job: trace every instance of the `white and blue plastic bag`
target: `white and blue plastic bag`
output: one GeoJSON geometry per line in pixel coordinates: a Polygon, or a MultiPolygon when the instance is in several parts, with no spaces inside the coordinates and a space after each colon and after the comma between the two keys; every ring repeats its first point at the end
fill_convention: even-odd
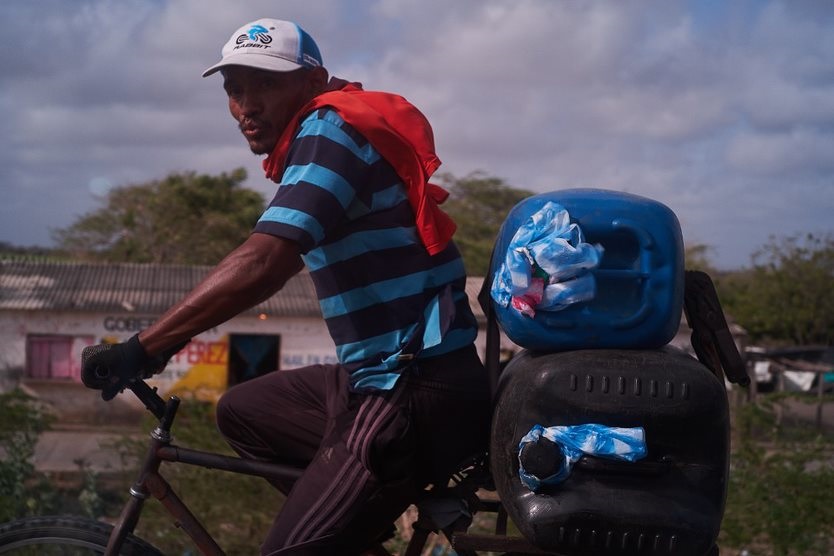
{"type": "Polygon", "coordinates": [[[561,452],[562,462],[555,474],[545,477],[539,477],[526,471],[519,456],[519,476],[523,484],[533,492],[538,491],[542,485],[550,485],[557,484],[567,479],[574,464],[586,455],[622,461],[633,462],[645,457],[647,453],[645,430],[641,427],[626,428],[620,427],[611,427],[599,424],[591,423],[571,426],[554,426],[546,428],[536,424],[519,442],[518,451],[520,457],[523,448],[528,444],[538,442],[541,437],[552,441],[561,452]]]}
{"type": "Polygon", "coordinates": [[[602,255],[602,246],[585,243],[583,232],[576,223],[571,223],[567,210],[557,203],[549,201],[518,228],[507,249],[504,259],[495,273],[491,289],[491,297],[504,307],[511,306],[522,314],[533,317],[537,310],[558,311],[579,302],[591,300],[595,294],[595,281],[590,271],[598,266],[602,255]]]}

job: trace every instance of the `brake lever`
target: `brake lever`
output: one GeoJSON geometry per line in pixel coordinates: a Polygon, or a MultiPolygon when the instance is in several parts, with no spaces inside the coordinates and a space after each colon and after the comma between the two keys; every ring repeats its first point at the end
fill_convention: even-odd
{"type": "Polygon", "coordinates": [[[101,396],[104,401],[109,401],[119,394],[123,392],[126,388],[130,388],[137,378],[133,376],[133,379],[126,380],[122,377],[117,377],[116,382],[102,387],[101,392],[101,396]]]}

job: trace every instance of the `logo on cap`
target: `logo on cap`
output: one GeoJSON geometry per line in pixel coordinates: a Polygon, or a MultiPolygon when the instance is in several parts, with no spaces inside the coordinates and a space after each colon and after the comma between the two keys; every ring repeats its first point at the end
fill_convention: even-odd
{"type": "Polygon", "coordinates": [[[261,25],[253,25],[245,34],[241,34],[237,38],[235,43],[239,45],[248,40],[261,43],[265,45],[271,43],[273,39],[269,34],[269,30],[261,25]]]}

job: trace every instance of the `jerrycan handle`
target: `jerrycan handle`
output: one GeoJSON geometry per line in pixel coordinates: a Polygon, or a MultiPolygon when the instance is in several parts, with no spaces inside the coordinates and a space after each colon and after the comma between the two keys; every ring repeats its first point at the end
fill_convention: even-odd
{"type": "Polygon", "coordinates": [[[640,225],[632,220],[619,218],[613,221],[611,226],[615,229],[628,231],[636,238],[639,248],[639,267],[635,269],[624,269],[617,272],[623,278],[642,281],[642,289],[643,294],[639,308],[630,316],[617,320],[612,323],[613,328],[629,328],[635,326],[646,319],[653,310],[650,296],[646,294],[647,288],[646,280],[651,276],[652,270],[651,253],[655,246],[654,238],[640,225]]]}

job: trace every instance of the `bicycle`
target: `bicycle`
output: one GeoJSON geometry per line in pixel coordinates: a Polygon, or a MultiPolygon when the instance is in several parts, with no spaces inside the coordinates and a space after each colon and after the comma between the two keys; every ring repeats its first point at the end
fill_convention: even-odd
{"type": "MultiPolygon", "coordinates": [[[[140,376],[116,376],[107,387],[106,400],[129,388],[159,421],[150,435],[148,450],[128,499],[116,524],[111,525],[84,518],[60,516],[27,518],[0,525],[0,554],[19,555],[29,554],[46,555],[52,554],[159,555],[160,551],[133,534],[145,501],[151,497],[157,498],[205,556],[224,555],[223,550],[159,472],[161,462],[180,463],[265,478],[298,478],[304,469],[185,448],[172,444],[171,430],[180,402],[179,398],[171,397],[165,402],[140,376]]],[[[481,491],[496,491],[486,454],[479,454],[462,464],[445,485],[434,485],[417,501],[418,517],[412,525],[414,533],[402,556],[420,556],[432,532],[443,534],[459,556],[477,556],[481,551],[511,556],[559,554],[538,548],[525,538],[508,535],[508,515],[501,500],[481,498],[481,491]],[[496,516],[492,534],[479,534],[469,531],[477,512],[494,512],[496,516]]],[[[731,338],[710,279],[704,273],[688,272],[687,277],[686,315],[693,328],[692,342],[698,358],[709,371],[734,383],[746,385],[749,378],[731,338]]],[[[497,325],[491,315],[488,319],[486,364],[493,392],[501,370],[498,365],[497,325]]],[[[576,467],[606,472],[607,466],[591,457],[579,460],[576,467]]],[[[392,556],[381,543],[368,548],[364,554],[371,556],[392,556]]],[[[716,556],[719,548],[713,544],[705,556],[716,556]]],[[[629,539],[627,531],[622,537],[623,544],[629,539]]],[[[636,551],[643,553],[639,540],[636,551]]],[[[482,288],[480,299],[487,290],[482,288]]]]}
{"type": "MultiPolygon", "coordinates": [[[[0,525],[0,554],[15,555],[34,554],[41,556],[56,554],[86,555],[93,554],[136,556],[153,556],[163,554],[150,543],[134,535],[145,501],[151,498],[159,500],[178,526],[190,537],[202,555],[219,556],[226,553],[160,473],[161,462],[179,463],[240,474],[269,478],[297,479],[304,469],[274,463],[270,463],[181,447],[173,444],[171,431],[181,400],[173,395],[166,402],[142,378],[133,378],[124,385],[133,392],[158,421],[151,433],[147,451],[135,481],[129,489],[129,497],[115,525],[76,516],[50,516],[28,517],[0,525]]],[[[464,463],[446,485],[435,486],[426,491],[418,504],[418,517],[413,526],[414,532],[403,556],[420,556],[432,532],[444,535],[459,556],[475,556],[481,551],[495,551],[509,555],[538,554],[553,554],[536,549],[522,538],[507,536],[507,516],[498,500],[481,499],[479,489],[491,489],[491,480],[484,453],[464,463]],[[497,513],[494,536],[467,532],[476,512],[493,512],[497,513]]],[[[380,543],[366,549],[366,554],[373,556],[391,556],[390,552],[380,543]]]]}

